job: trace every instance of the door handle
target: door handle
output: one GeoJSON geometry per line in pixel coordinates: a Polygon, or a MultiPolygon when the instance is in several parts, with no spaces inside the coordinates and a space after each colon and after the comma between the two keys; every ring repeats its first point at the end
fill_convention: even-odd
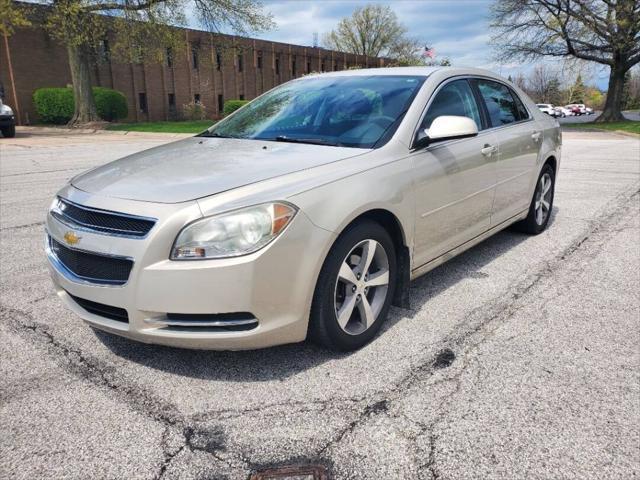
{"type": "Polygon", "coordinates": [[[532,133],[531,138],[536,142],[540,140],[541,136],[541,132],[537,132],[537,131],[532,133]]]}
{"type": "Polygon", "coordinates": [[[493,146],[489,144],[485,144],[483,148],[481,150],[482,155],[486,156],[490,156],[498,150],[496,146],[493,146]]]}

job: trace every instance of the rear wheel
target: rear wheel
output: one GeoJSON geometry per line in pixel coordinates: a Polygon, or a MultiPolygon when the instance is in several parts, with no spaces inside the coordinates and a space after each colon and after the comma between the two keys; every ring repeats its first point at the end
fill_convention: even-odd
{"type": "Polygon", "coordinates": [[[555,173],[552,167],[547,163],[540,173],[528,215],[524,220],[515,224],[515,228],[523,232],[531,234],[538,234],[545,230],[548,224],[553,205],[555,181],[555,173]]]}
{"type": "Polygon", "coordinates": [[[376,334],[387,315],[395,287],[396,259],[394,244],[388,232],[377,223],[367,220],[353,225],[337,240],[328,255],[320,273],[312,305],[309,334],[311,340],[325,347],[335,350],[347,351],[357,349],[369,342],[376,334]]]}
{"type": "Polygon", "coordinates": [[[2,135],[6,138],[11,138],[15,137],[15,125],[11,125],[13,126],[2,127],[1,129],[2,135]]]}

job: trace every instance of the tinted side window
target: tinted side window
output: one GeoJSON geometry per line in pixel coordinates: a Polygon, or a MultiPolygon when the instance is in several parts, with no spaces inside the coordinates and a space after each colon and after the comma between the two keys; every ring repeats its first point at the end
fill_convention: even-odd
{"type": "Polygon", "coordinates": [[[496,82],[485,80],[477,80],[478,87],[486,106],[491,124],[494,127],[509,124],[518,121],[520,118],[517,105],[508,87],[496,82]]]}
{"type": "Polygon", "coordinates": [[[518,113],[518,120],[525,120],[529,118],[529,114],[523,103],[517,94],[512,90],[510,90],[512,96],[516,104],[516,108],[518,113]]]}
{"type": "Polygon", "coordinates": [[[469,83],[465,80],[457,80],[447,84],[437,93],[426,114],[421,125],[420,129],[428,129],[435,118],[445,115],[462,116],[469,117],[475,121],[480,130],[482,127],[478,106],[469,83]]]}

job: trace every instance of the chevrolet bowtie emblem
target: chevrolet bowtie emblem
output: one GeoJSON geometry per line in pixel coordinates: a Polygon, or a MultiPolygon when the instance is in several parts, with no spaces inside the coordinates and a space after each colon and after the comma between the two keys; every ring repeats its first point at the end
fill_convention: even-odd
{"type": "Polygon", "coordinates": [[[76,234],[75,232],[71,231],[67,231],[64,235],[64,241],[69,245],[75,245],[80,241],[81,237],[76,234]]]}

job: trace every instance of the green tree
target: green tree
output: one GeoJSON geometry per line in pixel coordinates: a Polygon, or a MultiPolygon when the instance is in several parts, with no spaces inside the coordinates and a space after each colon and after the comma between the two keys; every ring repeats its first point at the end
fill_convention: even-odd
{"type": "Polygon", "coordinates": [[[113,31],[115,42],[111,47],[114,54],[124,60],[133,62],[158,61],[164,57],[168,47],[177,46],[180,39],[178,29],[172,28],[185,23],[185,10],[188,6],[201,25],[209,31],[229,29],[241,34],[269,29],[273,25],[270,14],[264,14],[260,0],[48,0],[41,2],[50,6],[45,25],[50,35],[62,42],[67,48],[75,102],[75,112],[70,124],[79,124],[99,120],[92,93],[90,72],[93,61],[98,57],[108,31],[113,31]]]}
{"type": "Polygon", "coordinates": [[[562,97],[560,80],[554,77],[549,83],[547,92],[547,96],[549,103],[556,105],[560,105],[562,102],[562,97]]]}
{"type": "Polygon", "coordinates": [[[9,36],[13,34],[15,28],[30,26],[31,24],[27,17],[25,8],[18,8],[13,0],[0,0],[0,34],[9,36]]]}
{"type": "Polygon", "coordinates": [[[586,105],[593,108],[594,110],[598,110],[603,107],[605,98],[602,92],[598,88],[592,87],[587,87],[585,91],[585,96],[584,100],[586,105]]]}
{"type": "Polygon", "coordinates": [[[389,57],[394,59],[398,65],[425,65],[424,60],[421,56],[421,46],[425,44],[418,39],[407,35],[407,29],[398,19],[394,11],[388,6],[376,4],[370,4],[355,9],[351,16],[341,19],[336,28],[326,35],[324,39],[324,44],[327,48],[360,55],[389,57]]]}
{"type": "Polygon", "coordinates": [[[640,109],[640,71],[635,71],[637,72],[630,71],[626,79],[625,83],[625,87],[626,103],[625,108],[634,110],[636,109],[640,109]]]}
{"type": "Polygon", "coordinates": [[[603,112],[595,121],[617,121],[624,118],[621,114],[625,73],[640,62],[640,2],[636,0],[495,0],[492,9],[493,44],[499,48],[499,58],[504,60],[516,58],[532,59],[542,57],[570,57],[595,62],[609,67],[610,73],[607,97],[603,112]]]}
{"type": "Polygon", "coordinates": [[[582,79],[582,76],[579,74],[574,84],[570,88],[569,103],[576,103],[581,104],[585,102],[585,86],[582,79]]]}

